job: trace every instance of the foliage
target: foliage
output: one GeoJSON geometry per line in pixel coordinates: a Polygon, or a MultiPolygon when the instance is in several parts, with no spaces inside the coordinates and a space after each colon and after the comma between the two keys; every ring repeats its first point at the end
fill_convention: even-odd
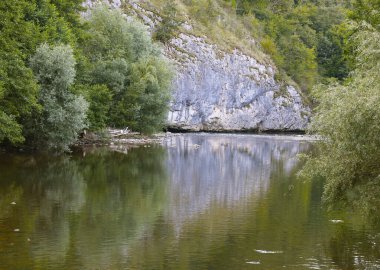
{"type": "Polygon", "coordinates": [[[158,48],[152,41],[146,27],[142,24],[134,20],[126,21],[120,11],[116,10],[110,10],[103,6],[99,6],[91,11],[91,15],[88,21],[88,31],[90,36],[84,45],[84,54],[93,62],[98,61],[121,59],[127,60],[125,62],[135,61],[142,57],[148,56],[152,54],[159,55],[160,52],[158,48]]]}
{"type": "Polygon", "coordinates": [[[37,84],[30,69],[25,64],[25,51],[32,47],[35,42],[34,34],[36,27],[30,22],[24,20],[25,15],[34,7],[26,1],[15,1],[13,4],[8,1],[0,1],[0,14],[1,18],[0,23],[0,115],[0,142],[6,139],[13,143],[21,143],[24,139],[22,133],[22,127],[20,123],[20,119],[30,114],[32,110],[38,107],[36,96],[37,92],[37,84]]]}
{"type": "Polygon", "coordinates": [[[268,44],[268,40],[272,40],[274,49],[266,51],[271,55],[278,67],[283,68],[289,76],[299,84],[304,91],[310,90],[314,84],[321,76],[326,77],[333,77],[341,79],[347,76],[343,55],[342,42],[337,35],[338,31],[333,33],[331,29],[342,23],[345,18],[344,13],[344,6],[339,4],[323,3],[316,4],[314,1],[262,1],[246,1],[245,8],[254,13],[263,22],[266,35],[264,38],[264,45],[268,44]]]}
{"type": "Polygon", "coordinates": [[[77,137],[79,131],[86,127],[85,121],[88,104],[82,96],[76,96],[68,90],[74,81],[75,75],[75,61],[72,49],[66,45],[61,45],[50,48],[47,44],[43,44],[37,49],[36,53],[31,59],[31,66],[41,87],[41,91],[39,97],[39,101],[43,108],[42,113],[37,121],[34,132],[38,138],[37,144],[56,151],[67,151],[69,146],[76,141],[77,137]]]}
{"type": "Polygon", "coordinates": [[[174,0],[169,0],[171,1],[167,1],[167,2],[163,8],[162,14],[160,14],[162,18],[161,22],[157,25],[154,31],[154,38],[164,43],[167,43],[175,34],[178,30],[180,23],[176,17],[177,9],[174,0]]]}
{"type": "Polygon", "coordinates": [[[77,11],[82,4],[77,1],[68,1],[64,0],[58,1],[61,5],[70,5],[71,8],[61,12],[59,8],[49,0],[17,0],[13,1],[0,1],[0,75],[0,115],[1,120],[0,129],[0,144],[7,141],[13,144],[17,144],[21,143],[25,140],[24,136],[28,133],[25,129],[25,125],[40,111],[40,107],[38,103],[38,87],[37,82],[33,75],[32,71],[28,66],[28,60],[35,52],[37,45],[43,42],[53,43],[60,42],[67,43],[75,45],[75,37],[73,31],[82,27],[78,24],[74,26],[66,21],[67,17],[79,18],[77,11]]]}
{"type": "MultiPolygon", "coordinates": [[[[36,148],[48,148],[59,151],[68,149],[68,145],[74,142],[78,132],[85,126],[86,109],[89,102],[88,119],[90,129],[98,130],[112,124],[110,117],[110,108],[118,102],[117,97],[123,96],[133,82],[129,81],[132,65],[144,59],[155,58],[163,63],[160,50],[151,40],[146,27],[133,21],[127,23],[120,13],[99,8],[92,11],[90,28],[82,19],[80,12],[84,10],[81,0],[16,0],[0,2],[0,87],[0,143],[13,145],[27,143],[36,148]],[[87,101],[75,95],[70,91],[83,95],[87,101]],[[77,72],[80,76],[75,83],[74,78],[77,72]]],[[[153,76],[167,76],[163,69],[156,69],[164,73],[153,76]]],[[[168,104],[163,104],[162,112],[166,111],[168,104]]],[[[166,94],[162,94],[163,100],[167,101],[166,94]]],[[[165,117],[156,111],[156,116],[165,117]]],[[[146,102],[141,97],[138,102],[146,102]]]]}
{"type": "Polygon", "coordinates": [[[356,21],[365,21],[370,24],[375,28],[380,31],[380,0],[356,0],[354,4],[354,8],[350,14],[350,18],[356,21]]]}
{"type": "Polygon", "coordinates": [[[75,92],[84,96],[86,100],[89,104],[88,113],[87,111],[88,129],[95,131],[100,131],[106,128],[109,120],[109,113],[112,99],[112,95],[109,89],[106,85],[101,84],[87,85],[82,85],[80,84],[75,86],[75,92]]]}
{"type": "Polygon", "coordinates": [[[313,48],[309,48],[300,40],[298,36],[293,35],[288,39],[282,39],[280,42],[282,49],[282,53],[286,58],[283,67],[292,78],[299,84],[302,89],[306,90],[311,88],[314,84],[316,80],[317,73],[317,64],[315,60],[316,57],[313,48]]]}
{"type": "Polygon", "coordinates": [[[162,58],[159,47],[153,43],[145,26],[135,21],[126,21],[119,11],[113,11],[101,7],[94,10],[88,23],[91,35],[84,49],[85,53],[90,60],[87,72],[88,76],[87,83],[92,84],[102,84],[107,86],[112,97],[109,119],[107,124],[117,127],[128,127],[134,130],[149,133],[160,129],[163,125],[168,107],[171,73],[168,63],[162,58]]]}
{"type": "Polygon", "coordinates": [[[170,96],[169,90],[171,85],[171,81],[172,75],[170,71],[167,67],[169,64],[162,59],[152,57],[147,59],[142,59],[137,62],[132,64],[130,74],[128,78],[131,83],[126,91],[122,93],[116,103],[111,115],[115,124],[119,126],[127,126],[134,130],[137,130],[146,133],[151,133],[163,127],[165,122],[170,96]]]}
{"type": "Polygon", "coordinates": [[[350,61],[348,57],[347,50],[349,50],[348,40],[351,33],[348,31],[346,23],[341,24],[336,26],[329,29],[326,33],[319,36],[319,41],[317,49],[317,57],[319,68],[319,72],[321,76],[329,78],[330,77],[336,78],[342,80],[348,76],[350,69],[350,61]]]}
{"type": "Polygon", "coordinates": [[[361,24],[352,38],[352,43],[357,44],[356,53],[356,68],[345,84],[334,83],[327,86],[319,86],[315,91],[315,95],[319,103],[311,127],[311,131],[321,135],[324,139],[320,144],[319,153],[308,161],[302,174],[312,177],[318,176],[326,179],[327,183],[324,196],[326,200],[332,201],[345,196],[347,191],[357,185],[374,183],[379,180],[380,172],[380,159],[380,139],[378,135],[380,131],[380,73],[380,33],[367,24],[361,24]]]}
{"type": "Polygon", "coordinates": [[[10,142],[15,144],[17,143],[21,143],[24,141],[24,137],[22,135],[22,130],[20,125],[13,118],[9,116],[5,113],[0,111],[0,127],[1,125],[0,134],[0,141],[2,141],[7,138],[10,142]]]}

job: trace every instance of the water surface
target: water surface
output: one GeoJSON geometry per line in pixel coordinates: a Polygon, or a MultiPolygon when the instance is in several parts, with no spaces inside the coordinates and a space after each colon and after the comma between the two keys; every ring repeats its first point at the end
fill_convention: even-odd
{"type": "Polygon", "coordinates": [[[312,143],[298,138],[273,136],[189,134],[171,138],[164,146],[149,146],[134,148],[121,147],[84,149],[75,153],[70,157],[57,157],[37,155],[0,154],[0,269],[361,269],[380,269],[380,228],[369,224],[353,213],[344,211],[327,213],[321,202],[322,184],[317,182],[304,182],[296,179],[295,175],[302,165],[297,158],[297,154],[311,151],[312,143]]]}

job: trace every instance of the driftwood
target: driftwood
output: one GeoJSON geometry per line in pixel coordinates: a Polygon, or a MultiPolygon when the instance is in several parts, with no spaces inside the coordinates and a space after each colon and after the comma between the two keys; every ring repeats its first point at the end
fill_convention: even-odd
{"type": "Polygon", "coordinates": [[[123,129],[116,129],[108,128],[107,131],[111,138],[114,138],[129,135],[138,135],[141,134],[137,132],[133,132],[127,128],[123,129]]]}

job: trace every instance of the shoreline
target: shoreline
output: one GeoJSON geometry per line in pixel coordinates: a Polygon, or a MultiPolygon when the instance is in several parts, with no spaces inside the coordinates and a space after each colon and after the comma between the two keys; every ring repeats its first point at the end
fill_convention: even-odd
{"type": "MultiPolygon", "coordinates": [[[[77,142],[71,146],[71,149],[86,147],[97,147],[106,146],[110,147],[119,146],[132,146],[159,145],[163,145],[170,139],[175,137],[187,135],[202,136],[208,135],[211,136],[243,136],[241,137],[250,136],[266,139],[286,140],[297,141],[306,141],[315,142],[323,139],[317,135],[309,135],[304,133],[284,132],[262,132],[242,131],[238,132],[222,131],[198,131],[176,132],[162,132],[149,135],[145,135],[135,132],[128,131],[120,129],[107,129],[106,131],[98,134],[91,132],[88,133],[79,138],[77,142]]],[[[15,153],[28,153],[39,152],[39,149],[31,149],[26,146],[22,146],[18,148],[9,148],[5,146],[0,146],[0,154],[15,153]]]]}
{"type": "Polygon", "coordinates": [[[78,140],[74,147],[87,146],[96,146],[129,145],[133,145],[140,146],[138,145],[158,144],[162,145],[167,140],[171,138],[190,134],[195,136],[199,135],[232,136],[254,136],[260,138],[265,138],[282,139],[304,141],[321,141],[320,137],[316,135],[309,135],[304,132],[274,132],[276,131],[264,132],[240,131],[241,132],[223,131],[198,131],[176,132],[169,132],[171,131],[157,133],[150,135],[145,135],[135,132],[125,131],[121,129],[108,129],[107,137],[102,139],[90,137],[95,134],[90,133],[90,135],[78,140]]]}

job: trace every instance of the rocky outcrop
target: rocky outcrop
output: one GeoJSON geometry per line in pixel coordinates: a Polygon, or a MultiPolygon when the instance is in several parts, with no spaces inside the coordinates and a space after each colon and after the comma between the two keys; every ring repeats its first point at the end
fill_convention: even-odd
{"type": "Polygon", "coordinates": [[[224,52],[215,45],[208,44],[205,39],[181,33],[177,38],[173,39],[166,49],[167,56],[176,63],[177,73],[174,83],[173,97],[168,118],[168,126],[174,129],[194,131],[228,131],[257,130],[266,131],[270,130],[287,131],[304,130],[308,123],[310,111],[308,107],[304,105],[302,98],[296,89],[292,86],[281,86],[274,80],[275,68],[269,65],[262,64],[253,58],[244,54],[238,50],[231,52],[224,52]]]}

